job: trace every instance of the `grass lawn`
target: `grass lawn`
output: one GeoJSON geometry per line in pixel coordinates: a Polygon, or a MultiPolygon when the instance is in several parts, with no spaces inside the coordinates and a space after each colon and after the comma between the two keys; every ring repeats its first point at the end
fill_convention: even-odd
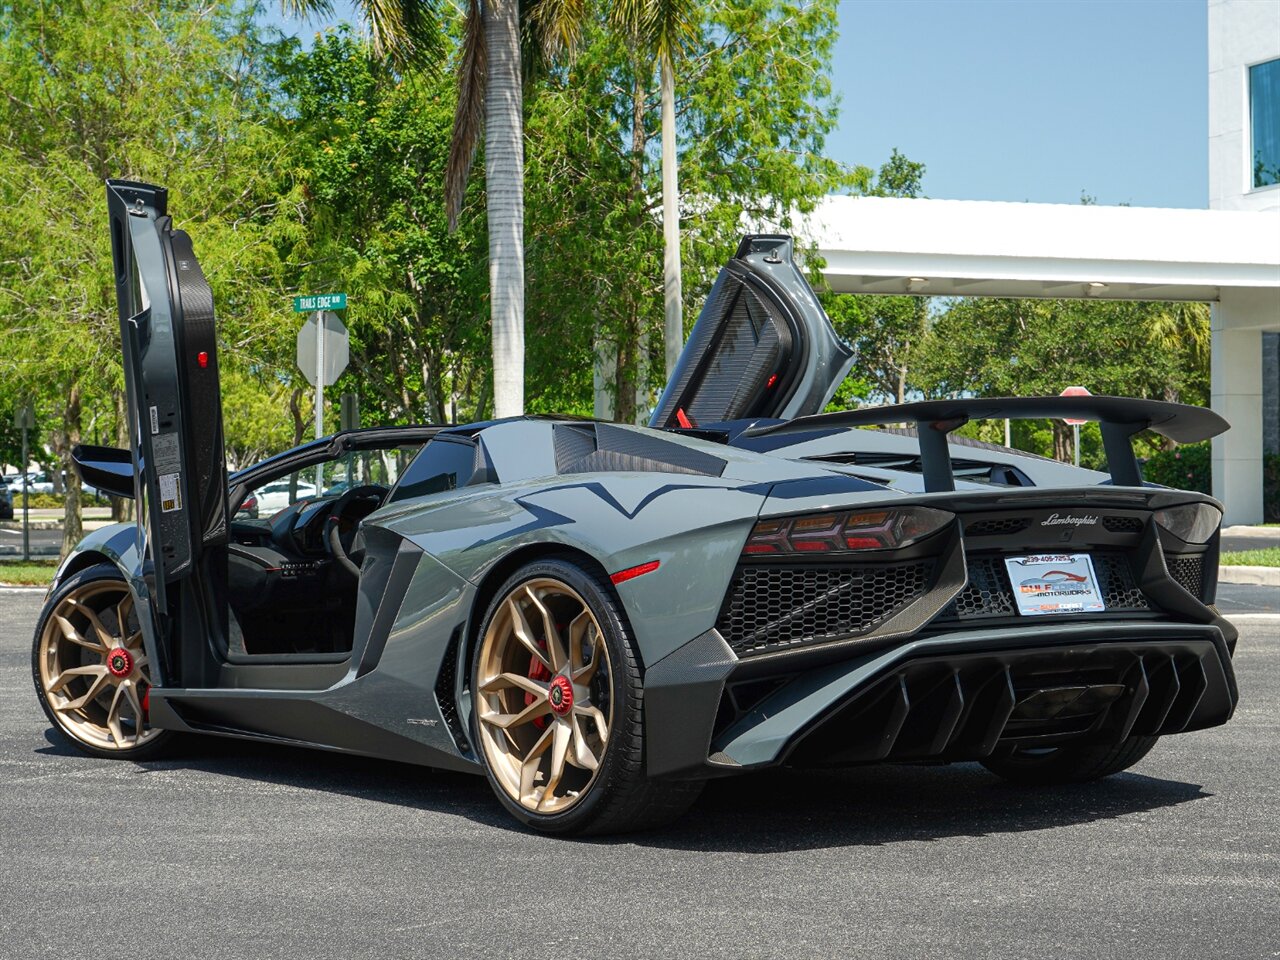
{"type": "Polygon", "coordinates": [[[33,560],[29,562],[5,559],[0,561],[0,584],[19,585],[37,585],[46,586],[50,583],[57,568],[57,560],[33,560]]]}
{"type": "Polygon", "coordinates": [[[1261,549],[1236,552],[1224,552],[1221,556],[1221,564],[1226,565],[1249,566],[1280,567],[1280,546],[1261,549]]]}

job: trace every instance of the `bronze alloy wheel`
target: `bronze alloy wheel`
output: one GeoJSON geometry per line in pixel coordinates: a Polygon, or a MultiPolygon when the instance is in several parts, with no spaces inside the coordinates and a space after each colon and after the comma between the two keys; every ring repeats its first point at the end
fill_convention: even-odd
{"type": "Polygon", "coordinates": [[[543,576],[520,583],[499,602],[484,634],[478,654],[476,681],[476,715],[479,736],[492,776],[509,798],[531,814],[558,814],[569,810],[583,798],[597,777],[608,744],[613,721],[612,666],[600,624],[581,595],[559,579],[543,576]]]}
{"type": "Polygon", "coordinates": [[[97,752],[134,753],[164,732],[148,726],[147,711],[150,672],[132,594],[118,578],[97,577],[80,580],[71,590],[55,597],[36,640],[35,673],[51,717],[72,740],[97,752]]]}

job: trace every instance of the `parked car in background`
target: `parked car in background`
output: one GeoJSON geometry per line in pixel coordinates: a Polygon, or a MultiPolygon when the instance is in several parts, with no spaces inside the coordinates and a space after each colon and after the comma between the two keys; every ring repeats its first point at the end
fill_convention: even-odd
{"type": "MultiPolygon", "coordinates": [[[[38,472],[31,475],[31,479],[26,489],[32,494],[49,493],[54,493],[54,485],[51,476],[45,472],[38,472]]],[[[21,483],[19,483],[19,490],[21,490],[21,483]]]]}
{"type": "Polygon", "coordinates": [[[7,487],[0,487],[0,520],[10,520],[14,518],[14,512],[13,497],[10,491],[7,487]]]}
{"type": "Polygon", "coordinates": [[[311,484],[299,481],[293,482],[286,478],[266,485],[256,492],[258,512],[269,516],[302,500],[316,497],[316,488],[311,484]]]}
{"type": "Polygon", "coordinates": [[[236,510],[234,515],[236,519],[258,519],[260,515],[259,504],[257,494],[250,492],[240,504],[236,510]]]}

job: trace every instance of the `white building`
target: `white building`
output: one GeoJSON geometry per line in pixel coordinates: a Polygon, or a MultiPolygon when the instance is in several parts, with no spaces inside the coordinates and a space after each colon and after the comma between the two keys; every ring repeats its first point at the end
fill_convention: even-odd
{"type": "MultiPolygon", "coordinates": [[[[1280,2],[1276,0],[1208,0],[1209,133],[1209,207],[1214,210],[1245,211],[1262,215],[1280,233],[1280,2]]],[[[1280,453],[1280,369],[1277,356],[1280,340],[1280,298],[1255,291],[1231,291],[1212,304],[1213,355],[1212,405],[1231,421],[1234,429],[1214,442],[1215,495],[1229,505],[1261,501],[1262,452],[1280,453]]],[[[1250,521],[1262,520],[1260,509],[1246,511],[1238,518],[1250,521]]]]}
{"type": "Polygon", "coordinates": [[[971,201],[828,197],[798,230],[815,241],[826,263],[825,279],[836,292],[965,296],[1191,300],[1211,303],[1213,341],[1211,405],[1232,423],[1232,431],[1214,441],[1214,494],[1226,505],[1226,523],[1257,523],[1263,519],[1262,465],[1265,397],[1270,411],[1276,411],[1277,379],[1275,364],[1263,375],[1264,345],[1274,359],[1280,320],[1280,0],[1209,0],[1210,211],[971,201]]]}

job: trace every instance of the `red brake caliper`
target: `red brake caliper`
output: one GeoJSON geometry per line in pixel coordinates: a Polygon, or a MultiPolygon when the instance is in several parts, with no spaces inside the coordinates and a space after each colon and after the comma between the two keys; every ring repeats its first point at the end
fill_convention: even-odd
{"type": "MultiPolygon", "coordinates": [[[[550,679],[552,675],[546,666],[537,658],[531,656],[529,669],[527,675],[531,679],[537,681],[545,681],[550,679]]],[[[545,729],[550,720],[546,715],[534,718],[532,722],[538,729],[545,729]]],[[[526,707],[533,704],[537,698],[533,693],[525,692],[524,701],[526,707]]],[[[546,651],[546,644],[544,640],[538,640],[539,646],[542,650],[546,651]]]]}

